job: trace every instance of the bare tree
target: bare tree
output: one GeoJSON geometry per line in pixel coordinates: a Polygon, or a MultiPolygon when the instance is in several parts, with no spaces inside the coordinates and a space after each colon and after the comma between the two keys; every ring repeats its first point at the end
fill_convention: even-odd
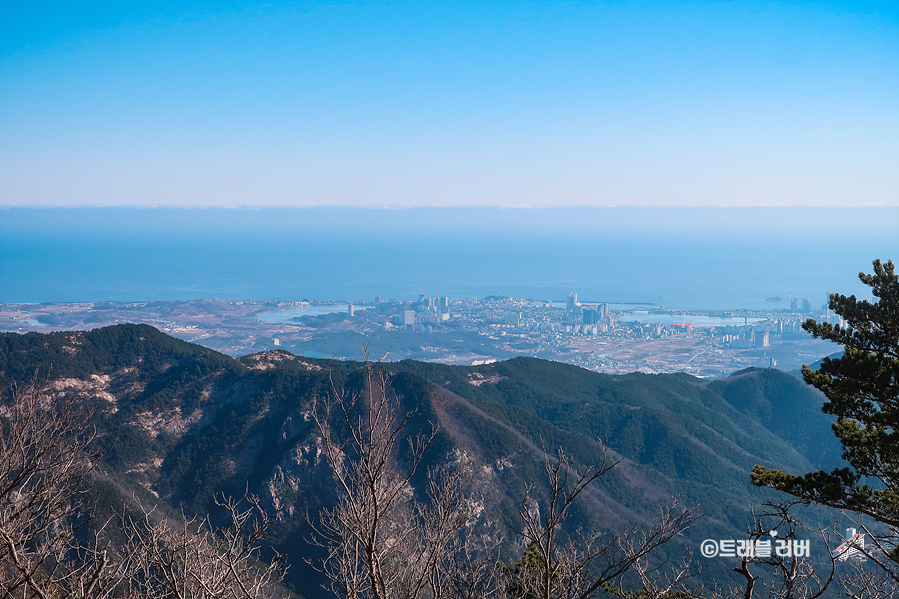
{"type": "Polygon", "coordinates": [[[583,474],[578,474],[563,449],[559,449],[556,459],[551,459],[544,450],[545,469],[549,483],[548,494],[543,510],[532,496],[533,487],[529,487],[518,511],[521,524],[516,530],[527,546],[523,560],[504,568],[507,594],[514,599],[589,599],[610,588],[610,584],[636,564],[642,564],[644,574],[648,571],[645,561],[656,549],[693,524],[699,516],[692,511],[680,508],[676,501],[661,511],[659,519],[649,528],[635,528],[613,534],[577,530],[562,542],[563,525],[574,513],[574,503],[592,483],[616,466],[604,460],[600,466],[587,468],[583,474]]]}
{"type": "Polygon", "coordinates": [[[230,523],[215,535],[206,527],[208,520],[173,525],[165,519],[155,522],[149,510],[141,522],[125,519],[122,526],[128,539],[123,547],[114,548],[100,540],[111,521],[88,533],[86,525],[91,519],[90,507],[84,499],[98,456],[91,446],[93,440],[90,425],[94,414],[63,398],[50,398],[48,386],[36,376],[26,388],[14,387],[9,401],[0,406],[0,599],[102,599],[124,596],[140,599],[265,599],[275,596],[275,589],[283,574],[280,555],[267,565],[259,559],[259,545],[270,521],[254,496],[243,497],[250,507],[241,507],[242,502],[223,499],[215,502],[229,514],[230,523]]]}
{"type": "MultiPolygon", "coordinates": [[[[528,547],[522,562],[499,567],[495,558],[500,542],[489,535],[474,536],[467,527],[473,514],[467,494],[470,467],[463,462],[429,472],[425,501],[416,500],[411,483],[425,452],[438,432],[435,424],[428,433],[409,437],[406,468],[401,468],[396,457],[412,413],[402,413],[399,399],[391,392],[388,378],[371,363],[366,364],[365,389],[351,394],[332,383],[332,400],[315,406],[314,417],[321,434],[324,454],[332,469],[338,492],[337,506],[323,512],[310,542],[326,550],[327,556],[315,566],[328,577],[333,593],[349,599],[475,599],[588,599],[597,595],[636,564],[648,578],[647,556],[697,520],[697,514],[673,504],[664,509],[656,524],[611,535],[563,531],[563,525],[575,512],[574,504],[588,486],[616,465],[605,462],[578,475],[564,450],[553,461],[543,452],[549,488],[545,510],[541,510],[529,487],[521,506],[518,533],[528,547]]],[[[677,587],[685,576],[679,573],[667,588],[677,587]]]]}
{"type": "Polygon", "coordinates": [[[883,571],[871,571],[864,568],[861,561],[850,564],[853,568],[852,572],[841,575],[838,580],[840,594],[851,599],[892,599],[899,596],[899,584],[890,576],[883,571]]]}
{"type": "Polygon", "coordinates": [[[257,497],[246,493],[241,500],[218,498],[214,503],[227,512],[229,523],[214,534],[208,518],[201,520],[195,518],[173,523],[166,518],[154,519],[154,510],[143,510],[143,520],[137,521],[126,519],[125,526],[128,538],[123,551],[128,574],[123,585],[127,588],[127,595],[149,599],[267,599],[282,596],[278,586],[286,572],[281,563],[285,556],[277,555],[267,565],[260,558],[260,546],[270,522],[257,497]]]}
{"type": "Polygon", "coordinates": [[[765,502],[763,513],[757,515],[751,507],[753,522],[747,539],[740,542],[742,549],[738,549],[739,565],[731,568],[744,579],[725,591],[714,593],[714,598],[752,599],[757,596],[775,599],[816,599],[826,595],[834,580],[837,562],[829,550],[829,533],[827,529],[816,530],[804,525],[790,512],[800,501],[765,502]],[[826,568],[816,568],[810,558],[810,549],[795,549],[799,547],[809,547],[810,539],[800,539],[802,532],[818,537],[828,549],[828,559],[826,568]]]}
{"type": "Polygon", "coordinates": [[[13,386],[10,400],[0,407],[0,544],[0,597],[72,598],[109,596],[118,581],[118,569],[110,566],[111,556],[95,537],[91,543],[79,542],[75,529],[90,516],[82,497],[96,456],[91,450],[90,422],[93,415],[64,400],[51,401],[37,375],[26,387],[13,386]]]}
{"type": "Polygon", "coordinates": [[[448,562],[445,567],[450,586],[449,597],[456,599],[504,599],[505,591],[502,581],[502,571],[498,566],[499,560],[498,556],[503,535],[482,525],[476,532],[470,527],[464,528],[459,535],[455,536],[448,551],[448,562]]]}
{"type": "Polygon", "coordinates": [[[606,583],[604,590],[621,599],[689,599],[702,597],[701,588],[696,591],[686,588],[687,580],[696,576],[701,572],[693,566],[694,553],[687,550],[677,566],[662,572],[659,566],[652,567],[649,563],[649,555],[635,561],[632,567],[640,582],[639,588],[635,590],[626,590],[621,583],[621,578],[618,579],[619,583],[616,589],[606,583]]]}
{"type": "Polygon", "coordinates": [[[439,430],[434,424],[429,432],[408,437],[406,463],[402,468],[397,457],[413,413],[402,413],[399,399],[391,390],[387,376],[372,363],[366,362],[364,391],[349,392],[332,383],[331,401],[315,404],[314,417],[321,433],[325,457],[332,469],[338,495],[336,507],[322,512],[310,542],[325,549],[328,555],[316,567],[329,578],[331,590],[340,597],[383,599],[443,598],[450,595],[452,584],[454,538],[471,516],[471,507],[466,495],[470,470],[465,462],[429,473],[425,500],[415,499],[411,484],[426,451],[439,430]],[[338,436],[335,425],[346,429],[343,437],[338,436]]]}

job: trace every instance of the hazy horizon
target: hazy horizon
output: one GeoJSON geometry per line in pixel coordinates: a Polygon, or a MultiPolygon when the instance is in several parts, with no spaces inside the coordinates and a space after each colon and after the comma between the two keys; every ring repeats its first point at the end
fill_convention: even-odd
{"type": "Polygon", "coordinates": [[[0,302],[129,301],[203,299],[300,299],[331,300],[416,299],[419,294],[482,297],[495,294],[561,300],[570,290],[603,301],[649,301],[675,308],[710,309],[773,308],[767,297],[809,297],[819,306],[829,292],[865,293],[856,273],[870,270],[872,259],[896,259],[899,254],[899,208],[570,208],[566,209],[438,208],[383,210],[324,207],[252,209],[26,208],[0,210],[0,302]]]}

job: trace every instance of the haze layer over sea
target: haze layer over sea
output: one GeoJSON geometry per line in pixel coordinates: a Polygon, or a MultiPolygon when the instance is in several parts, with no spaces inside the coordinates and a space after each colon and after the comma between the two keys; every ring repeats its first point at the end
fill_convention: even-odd
{"type": "Polygon", "coordinates": [[[313,208],[10,208],[0,210],[0,303],[180,300],[218,298],[238,300],[292,299],[369,301],[376,299],[417,299],[420,293],[455,298],[497,295],[561,301],[572,290],[584,301],[654,303],[677,309],[772,309],[789,307],[789,298],[809,298],[814,306],[823,305],[829,292],[865,294],[856,273],[870,271],[873,258],[899,260],[899,207],[843,208],[772,207],[760,208],[442,208],[380,209],[317,207],[313,208]],[[779,295],[785,302],[766,301],[779,295]]]}

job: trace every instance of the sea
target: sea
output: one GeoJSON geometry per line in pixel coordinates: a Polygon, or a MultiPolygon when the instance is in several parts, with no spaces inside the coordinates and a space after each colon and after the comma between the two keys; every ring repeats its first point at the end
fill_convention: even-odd
{"type": "Polygon", "coordinates": [[[870,272],[873,259],[899,259],[899,207],[831,208],[779,207],[743,208],[419,208],[102,208],[12,208],[0,209],[0,303],[158,301],[201,299],[363,302],[418,299],[419,295],[467,298],[500,295],[545,301],[562,301],[573,291],[581,301],[619,303],[685,310],[788,309],[792,298],[807,298],[817,308],[834,292],[869,297],[868,288],[858,281],[858,272],[870,272]]]}

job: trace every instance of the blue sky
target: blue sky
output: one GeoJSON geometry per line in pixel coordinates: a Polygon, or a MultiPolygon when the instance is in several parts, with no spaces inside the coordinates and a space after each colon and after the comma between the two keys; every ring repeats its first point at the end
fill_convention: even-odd
{"type": "Polygon", "coordinates": [[[161,205],[537,206],[688,205],[899,205],[899,3],[797,2],[588,2],[545,3],[385,2],[158,3],[148,2],[6,2],[0,10],[0,205],[161,205]]]}

